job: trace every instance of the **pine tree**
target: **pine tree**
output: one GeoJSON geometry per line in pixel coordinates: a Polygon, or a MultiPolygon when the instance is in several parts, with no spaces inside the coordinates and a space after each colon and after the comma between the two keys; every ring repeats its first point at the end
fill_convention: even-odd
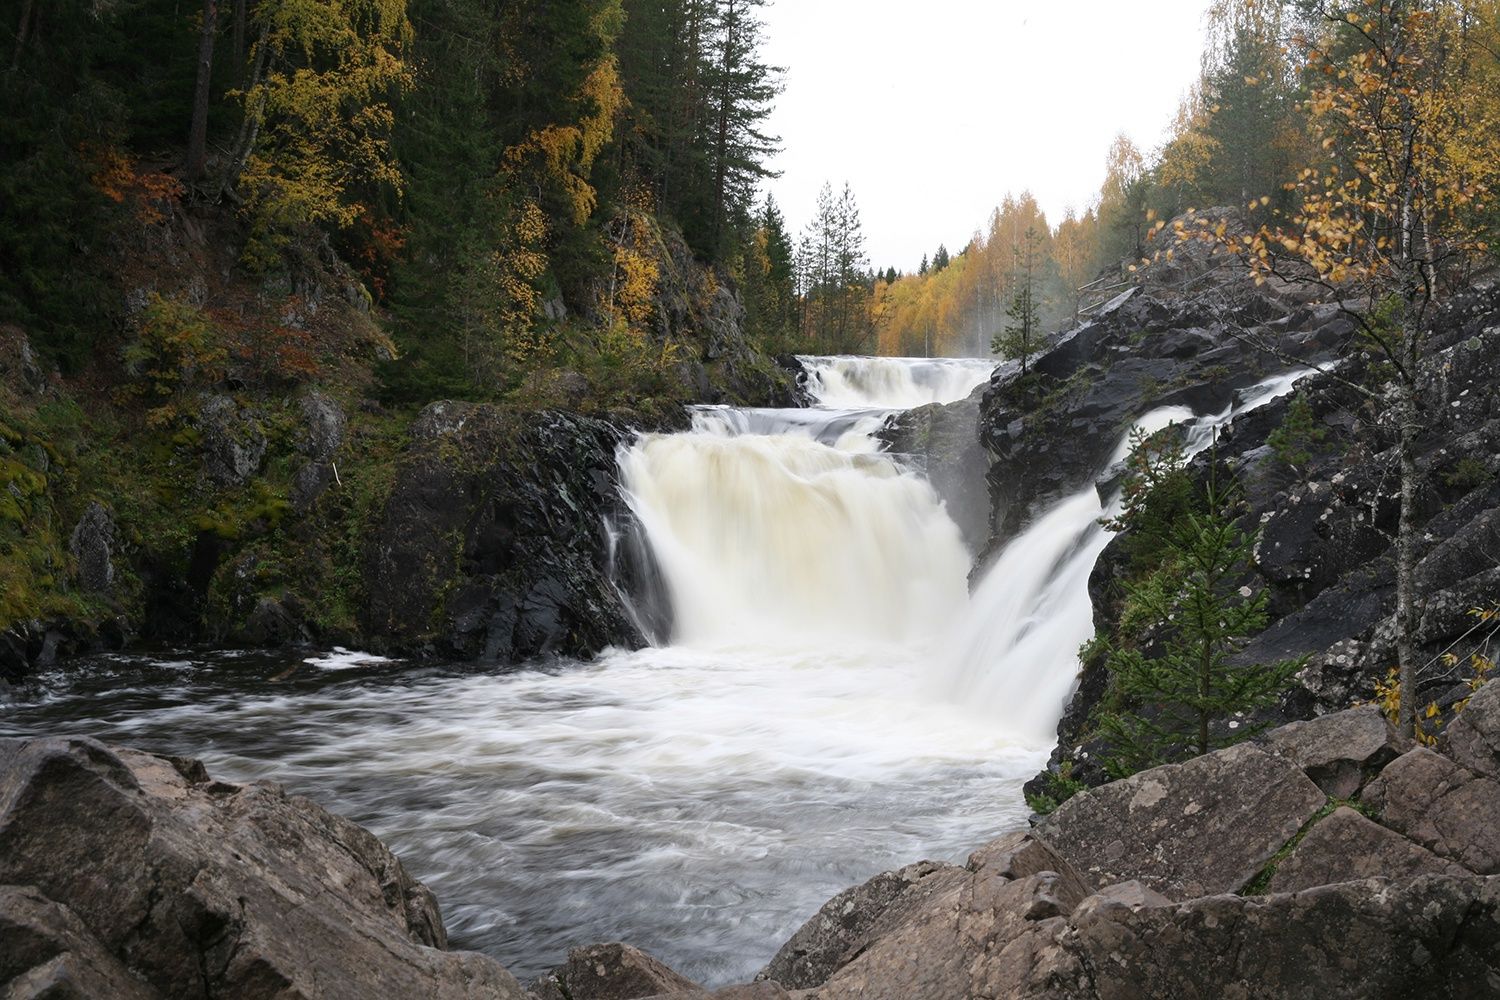
{"type": "Polygon", "coordinates": [[[1126,620],[1141,625],[1146,633],[1112,649],[1107,661],[1114,692],[1122,707],[1102,716],[1098,732],[1113,749],[1107,766],[1117,777],[1188,756],[1204,754],[1248,738],[1263,727],[1237,718],[1274,703],[1304,661],[1288,660],[1271,665],[1245,664],[1234,659],[1250,638],[1266,626],[1268,591],[1246,598],[1239,588],[1251,561],[1255,538],[1237,527],[1238,497],[1234,489],[1220,490],[1211,479],[1199,509],[1178,518],[1167,530],[1161,566],[1126,586],[1126,620]]]}
{"type": "Polygon", "coordinates": [[[951,262],[949,252],[945,245],[940,245],[933,256],[932,263],[932,269],[933,273],[939,273],[948,267],[951,262]]]}
{"type": "Polygon", "coordinates": [[[1042,235],[1033,225],[1027,229],[1020,244],[1014,249],[1013,295],[1006,313],[1011,322],[992,340],[991,348],[994,353],[1021,360],[1021,378],[1027,377],[1030,357],[1036,349],[1040,338],[1040,305],[1038,293],[1042,235]]]}

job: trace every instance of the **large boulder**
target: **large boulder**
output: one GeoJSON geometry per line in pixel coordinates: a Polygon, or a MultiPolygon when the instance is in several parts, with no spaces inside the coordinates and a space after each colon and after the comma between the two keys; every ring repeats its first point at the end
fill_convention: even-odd
{"type": "Polygon", "coordinates": [[[775,981],[790,989],[803,989],[820,985],[853,954],[861,950],[883,928],[898,924],[904,915],[925,904],[934,894],[943,892],[968,875],[964,868],[922,861],[896,871],[882,873],[833,897],[789,939],[756,978],[775,981]]]}
{"type": "Polygon", "coordinates": [[[347,429],[347,417],[338,402],[323,392],[315,390],[307,393],[298,401],[304,425],[295,446],[307,459],[295,474],[290,499],[298,513],[306,513],[338,478],[334,457],[344,442],[347,429]]]}
{"type": "Polygon", "coordinates": [[[1488,683],[1473,695],[1467,705],[1447,731],[1447,748],[1449,755],[1469,769],[1492,778],[1500,779],[1500,683],[1488,683]]]}
{"type": "Polygon", "coordinates": [[[1372,704],[1285,726],[1268,733],[1264,739],[1270,748],[1297,764],[1329,796],[1339,799],[1352,798],[1383,767],[1408,749],[1411,741],[1399,735],[1378,706],[1372,704]]]}
{"type": "Polygon", "coordinates": [[[1288,856],[1278,866],[1267,888],[1272,893],[1294,892],[1319,886],[1376,877],[1403,878],[1429,874],[1470,875],[1474,873],[1436,855],[1402,836],[1371,821],[1350,807],[1341,807],[1311,828],[1288,856]]]}
{"type": "Polygon", "coordinates": [[[121,961],[104,949],[78,917],[67,908],[48,899],[31,887],[0,886],[0,981],[7,998],[47,997],[53,1000],[88,1000],[95,997],[116,1000],[151,1000],[161,995],[133,974],[121,961]]]}
{"type": "Polygon", "coordinates": [[[976,850],[965,868],[925,863],[881,876],[836,897],[799,931],[760,977],[817,998],[1008,996],[1007,988],[1024,981],[1027,949],[1037,942],[1038,929],[1055,927],[1089,893],[1082,879],[1053,848],[1031,835],[1018,832],[976,850]],[[998,969],[983,962],[989,952],[1005,951],[998,969]]]}
{"type": "Polygon", "coordinates": [[[1326,796],[1296,764],[1256,746],[1243,744],[1183,763],[1156,768],[1078,795],[1063,804],[1037,828],[1037,833],[1097,886],[1134,879],[1176,900],[1242,889],[1324,804],[1326,796]]]}
{"type": "Polygon", "coordinates": [[[269,446],[268,440],[255,413],[239,404],[233,397],[225,394],[207,394],[201,400],[196,425],[199,434],[203,473],[208,480],[221,487],[242,487],[260,472],[269,446]]]}
{"type": "Polygon", "coordinates": [[[702,994],[702,988],[643,951],[622,943],[609,943],[571,949],[565,964],[538,979],[531,987],[531,993],[539,1000],[632,1000],[664,994],[702,994]]]}
{"type": "MultiPolygon", "coordinates": [[[[1426,876],[1394,882],[1378,878],[1265,897],[1211,896],[1172,906],[1080,910],[1061,949],[1083,975],[1070,983],[1061,976],[1013,995],[1031,998],[1110,1000],[1177,1000],[1194,997],[1234,1000],[1363,1000],[1412,997],[1475,998],[1500,995],[1500,880],[1426,876]]],[[[1065,959],[1057,959],[1053,967],[1069,969],[1065,959]]]]}
{"type": "Polygon", "coordinates": [[[1082,900],[1068,892],[1061,875],[1048,872],[1011,880],[992,869],[982,869],[967,880],[932,898],[927,906],[871,944],[810,995],[818,1000],[909,1000],[916,998],[1019,997],[1032,995],[1032,983],[1050,980],[1059,964],[1066,965],[1070,983],[1081,986],[1084,979],[1073,958],[1055,945],[1069,914],[1082,900]]]}
{"type": "MultiPolygon", "coordinates": [[[[712,991],[702,990],[679,991],[665,994],[659,994],[645,1000],[788,1000],[790,994],[779,984],[768,980],[747,984],[735,985],[712,991]]],[[[807,994],[797,993],[799,999],[807,994]]]]}
{"type": "Polygon", "coordinates": [[[85,738],[0,740],[0,884],[31,887],[33,916],[0,928],[0,954],[34,954],[38,961],[15,976],[43,975],[49,949],[106,978],[123,965],[152,992],[175,997],[235,996],[241,1000],[397,996],[522,1000],[521,987],[498,963],[477,954],[447,952],[445,932],[433,897],[368,831],[270,783],[235,785],[213,780],[198,762],[115,749],[85,738]],[[34,943],[44,922],[55,944],[40,948],[34,943]]]}
{"type": "Polygon", "coordinates": [[[1478,775],[1428,748],[1416,748],[1389,765],[1367,789],[1363,800],[1374,809],[1381,823],[1445,858],[1449,858],[1482,875],[1500,874],[1500,782],[1478,775]]]}

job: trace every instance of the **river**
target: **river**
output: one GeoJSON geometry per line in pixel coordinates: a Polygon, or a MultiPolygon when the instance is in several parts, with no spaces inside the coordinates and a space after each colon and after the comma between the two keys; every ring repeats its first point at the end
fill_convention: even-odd
{"type": "MultiPolygon", "coordinates": [[[[1043,764],[1076,672],[1076,648],[1093,633],[1086,578],[1107,538],[1096,522],[1105,509],[1090,483],[1011,543],[969,596],[971,555],[925,479],[882,451],[872,434],[894,410],[962,398],[989,378],[990,361],[807,358],[818,407],[802,410],[697,410],[691,432],[643,436],[619,455],[625,495],[645,530],[671,604],[672,634],[644,651],[608,651],[592,662],[552,662],[501,672],[473,665],[410,665],[343,651],[107,655],[74,662],[10,693],[0,716],[0,734],[80,733],[147,749],[201,757],[220,778],[274,780],[372,829],[437,893],[454,946],[490,953],[524,980],[559,964],[569,946],[621,939],[646,949],[689,976],[714,985],[749,979],[829,896],[878,872],[922,859],[960,860],[974,847],[1027,821],[1019,786],[1043,764]]],[[[1246,394],[1240,410],[1291,388],[1274,379],[1246,394]]],[[[1196,443],[1231,416],[1229,412],[1196,419],[1196,443]]],[[[1194,420],[1186,411],[1160,410],[1145,421],[1194,420]]]]}

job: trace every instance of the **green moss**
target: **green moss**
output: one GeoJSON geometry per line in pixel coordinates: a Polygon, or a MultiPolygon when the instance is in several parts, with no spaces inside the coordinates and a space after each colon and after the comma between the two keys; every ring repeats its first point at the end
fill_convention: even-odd
{"type": "Polygon", "coordinates": [[[1373,818],[1373,809],[1356,799],[1334,799],[1330,798],[1275,854],[1238,894],[1243,897],[1265,895],[1279,867],[1304,839],[1313,827],[1341,807],[1350,807],[1368,818],[1373,818]]]}

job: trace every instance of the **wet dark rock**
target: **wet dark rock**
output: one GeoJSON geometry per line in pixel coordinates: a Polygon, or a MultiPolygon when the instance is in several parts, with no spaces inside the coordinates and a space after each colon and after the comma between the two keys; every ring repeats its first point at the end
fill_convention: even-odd
{"type": "Polygon", "coordinates": [[[260,470],[268,448],[268,441],[253,411],[242,407],[232,396],[217,394],[207,396],[201,401],[196,424],[199,433],[203,472],[210,481],[225,487],[245,486],[260,470]]]}
{"type": "Polygon", "coordinates": [[[1050,844],[1095,886],[1134,879],[1176,900],[1242,889],[1324,803],[1325,795],[1297,766],[1254,745],[1240,745],[1183,763],[1145,771],[1069,799],[1037,827],[1037,836],[1050,844]]]}
{"type": "Polygon", "coordinates": [[[701,987],[641,950],[625,944],[610,943],[572,949],[565,964],[532,984],[530,992],[539,1000],[633,1000],[665,994],[704,996],[701,987]]]}
{"type": "Polygon", "coordinates": [[[271,647],[297,642],[308,641],[310,637],[302,615],[292,608],[286,600],[265,596],[258,599],[235,638],[243,644],[258,647],[271,647]]]}
{"type": "Polygon", "coordinates": [[[1295,892],[1320,886],[1377,877],[1399,879],[1425,875],[1473,875],[1471,871],[1441,858],[1410,840],[1366,818],[1352,808],[1342,806],[1314,825],[1286,858],[1280,862],[1268,886],[1269,893],[1295,892]]]}
{"type": "Polygon", "coordinates": [[[984,456],[976,431],[979,409],[979,396],[978,391],[969,398],[955,403],[924,406],[895,415],[878,435],[891,453],[922,471],[957,525],[971,551],[981,550],[988,540],[990,509],[989,495],[984,476],[984,456]]]}
{"type": "Polygon", "coordinates": [[[111,513],[97,501],[92,501],[71,533],[69,549],[75,561],[78,585],[84,592],[101,595],[108,594],[112,589],[115,577],[113,554],[117,541],[117,530],[111,513]]]}
{"type": "Polygon", "coordinates": [[[269,783],[235,785],[213,780],[199,762],[112,749],[91,739],[0,740],[0,884],[25,886],[57,908],[21,921],[21,931],[0,924],[0,956],[36,949],[33,929],[44,916],[52,938],[98,976],[117,975],[121,963],[152,990],[164,996],[311,997],[361,999],[378,996],[523,998],[518,983],[495,961],[475,954],[447,952],[445,932],[432,893],[406,873],[400,862],[367,831],[269,783]],[[101,952],[115,960],[92,963],[101,952]]]}
{"type": "MultiPolygon", "coordinates": [[[[1353,391],[1339,379],[1376,385],[1369,359],[1346,352],[1338,376],[1310,373],[1297,386],[1324,438],[1308,443],[1308,454],[1293,468],[1267,444],[1288,413],[1289,399],[1239,417],[1219,438],[1213,456],[1237,476],[1250,509],[1243,526],[1260,529],[1254,585],[1268,594],[1270,621],[1235,659],[1248,664],[1303,657],[1308,661],[1281,702],[1250,721],[1274,726],[1342,710],[1373,698],[1375,685],[1395,663],[1395,576],[1392,548],[1400,505],[1389,406],[1353,391]]],[[[1334,307],[1283,293],[1227,288],[1216,278],[1204,285],[1201,299],[1153,285],[1069,341],[1052,366],[1063,382],[1043,383],[1044,401],[1038,412],[1027,412],[1020,387],[999,378],[984,400],[980,432],[992,454],[993,549],[1035,514],[1029,496],[1044,505],[1087,480],[1089,464],[1117,440],[1129,397],[1122,379],[1145,371],[1151,376],[1135,399],[1135,415],[1179,393],[1209,390],[1216,379],[1240,386],[1262,360],[1241,353],[1232,326],[1286,338],[1281,345],[1312,360],[1344,350],[1350,328],[1334,307]],[[1163,367],[1181,366],[1164,383],[1163,367]],[[1221,338],[1209,349],[1203,331],[1221,338]]],[[[1416,696],[1421,705],[1436,702],[1449,718],[1473,643],[1471,608],[1489,606],[1500,581],[1500,390],[1500,289],[1489,283],[1453,298],[1437,318],[1423,375],[1424,431],[1419,445],[1418,576],[1422,599],[1418,657],[1426,663],[1451,650],[1460,658],[1459,668],[1425,670],[1416,696]]],[[[1102,747],[1092,733],[1091,717],[1107,690],[1107,676],[1092,662],[1059,726],[1059,747],[1047,766],[1053,772],[1070,765],[1073,777],[1093,785],[1108,777],[1093,763],[1102,747]]],[[[1106,550],[1090,582],[1098,626],[1106,634],[1114,630],[1125,571],[1117,545],[1106,550]]],[[[1048,780],[1041,774],[1026,789],[1045,793],[1048,780]]],[[[1192,466],[1201,476],[1210,460],[1206,452],[1192,466]]]]}
{"type": "Polygon", "coordinates": [[[1484,876],[1500,874],[1500,782],[1476,773],[1427,748],[1417,748],[1390,764],[1367,789],[1363,800],[1374,810],[1381,823],[1439,855],[1457,862],[1484,876]]]}
{"type": "Polygon", "coordinates": [[[1265,742],[1270,749],[1297,764],[1328,795],[1337,799],[1350,799],[1388,763],[1410,748],[1411,741],[1399,735],[1377,705],[1367,705],[1279,728],[1265,735],[1265,742]]]}
{"type": "Polygon", "coordinates": [[[368,635],[395,649],[512,663],[540,655],[590,656],[608,645],[639,645],[644,641],[628,617],[620,592],[608,576],[610,547],[605,518],[624,524],[628,513],[618,499],[616,449],[630,433],[608,421],[557,412],[519,414],[496,407],[438,402],[425,409],[412,425],[412,443],[398,467],[394,486],[366,549],[364,580],[370,597],[363,621],[368,635]]]}

